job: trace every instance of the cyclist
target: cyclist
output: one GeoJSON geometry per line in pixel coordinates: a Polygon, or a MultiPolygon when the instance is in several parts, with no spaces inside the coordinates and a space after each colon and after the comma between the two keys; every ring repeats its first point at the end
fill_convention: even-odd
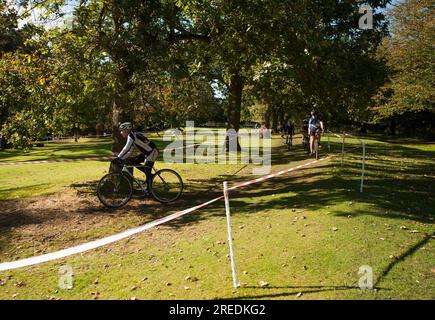
{"type": "Polygon", "coordinates": [[[291,143],[293,135],[294,135],[294,126],[293,124],[290,120],[286,122],[283,127],[283,133],[286,137],[286,144],[287,144],[291,143]]]}
{"type": "Polygon", "coordinates": [[[323,125],[323,121],[319,118],[317,111],[313,110],[311,113],[311,117],[308,124],[308,132],[310,139],[310,151],[312,156],[315,153],[313,152],[314,146],[314,139],[318,139],[317,143],[320,139],[320,136],[324,129],[323,125]]]}
{"type": "Polygon", "coordinates": [[[152,176],[151,171],[158,154],[158,150],[154,142],[151,141],[141,133],[134,130],[132,125],[129,121],[124,123],[120,124],[119,129],[122,136],[127,139],[127,141],[124,147],[113,162],[117,168],[122,167],[122,164],[133,165],[140,165],[144,162],[145,165],[137,168],[146,174],[146,187],[152,176]],[[136,147],[140,152],[140,154],[133,156],[133,152],[136,147]]]}
{"type": "Polygon", "coordinates": [[[310,116],[308,115],[302,120],[301,128],[302,142],[305,149],[306,147],[308,151],[309,147],[308,149],[309,142],[309,137],[308,132],[309,122],[310,116]]]}

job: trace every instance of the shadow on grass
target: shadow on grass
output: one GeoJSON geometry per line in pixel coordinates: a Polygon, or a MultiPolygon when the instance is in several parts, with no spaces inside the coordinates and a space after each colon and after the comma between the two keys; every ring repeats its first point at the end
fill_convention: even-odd
{"type": "MultiPolygon", "coordinates": [[[[243,296],[223,298],[221,300],[230,299],[242,300],[247,299],[275,298],[293,296],[297,296],[305,294],[333,291],[362,290],[356,286],[340,286],[330,285],[332,286],[324,285],[313,285],[311,286],[270,286],[266,287],[254,286],[247,286],[238,290],[249,289],[255,289],[262,292],[261,294],[254,294],[243,296]],[[271,293],[262,293],[268,290],[275,290],[277,289],[287,290],[285,292],[271,293]],[[288,290],[298,289],[293,291],[288,291],[288,290]]],[[[386,288],[375,288],[377,289],[388,290],[392,289],[386,288]]]]}
{"type": "Polygon", "coordinates": [[[398,264],[403,261],[408,257],[412,255],[419,249],[425,245],[435,236],[435,232],[431,233],[433,234],[426,234],[426,236],[414,245],[409,248],[398,257],[388,264],[388,266],[383,270],[382,271],[380,275],[377,279],[374,285],[374,287],[378,287],[378,286],[388,275],[391,270],[398,264]]]}
{"type": "MultiPolygon", "coordinates": [[[[396,146],[392,149],[381,144],[368,147],[368,158],[372,152],[377,156],[394,157],[400,158],[401,154],[412,154],[415,159],[426,159],[426,164],[412,163],[403,172],[413,176],[398,184],[395,173],[404,173],[388,159],[381,159],[389,166],[368,165],[367,181],[364,194],[359,193],[359,164],[347,161],[343,173],[339,172],[339,160],[304,168],[282,176],[230,192],[230,201],[233,215],[250,214],[272,209],[286,209],[296,207],[314,210],[346,202],[359,201],[372,204],[376,207],[376,211],[362,211],[349,207],[353,215],[368,215],[432,223],[435,210],[427,211],[432,213],[423,215],[420,211],[404,212],[402,203],[428,203],[435,188],[433,180],[429,180],[422,175],[431,172],[434,152],[396,146]],[[381,213],[386,211],[391,211],[387,216],[381,213]],[[383,172],[379,175],[375,173],[376,169],[383,172]],[[410,185],[414,187],[414,191],[410,192],[410,185]]],[[[70,185],[76,190],[79,197],[95,196],[93,200],[77,208],[76,213],[81,216],[110,216],[114,218],[127,213],[141,216],[141,223],[145,223],[168,215],[176,211],[192,207],[222,195],[222,181],[230,181],[231,185],[248,180],[249,177],[237,175],[247,166],[243,166],[234,172],[227,175],[221,175],[211,179],[186,179],[186,191],[176,203],[162,204],[152,199],[133,199],[125,207],[115,210],[109,210],[97,201],[95,192],[98,181],[90,181],[70,185]]],[[[0,229],[4,231],[24,225],[44,223],[57,216],[62,208],[56,207],[44,209],[44,214],[35,216],[25,208],[18,207],[0,216],[0,229]]],[[[168,222],[165,226],[176,228],[198,223],[212,217],[225,215],[223,202],[218,201],[199,211],[168,222]]],[[[292,161],[306,160],[307,156],[301,145],[297,145],[290,151],[285,144],[272,148],[274,172],[290,166],[292,161]]],[[[334,212],[337,217],[347,216],[349,212],[339,212],[334,212]]],[[[331,149],[338,150],[340,143],[331,144],[331,149]]],[[[65,219],[69,219],[69,215],[64,214],[65,219]]],[[[325,151],[327,143],[323,141],[325,151]]]]}

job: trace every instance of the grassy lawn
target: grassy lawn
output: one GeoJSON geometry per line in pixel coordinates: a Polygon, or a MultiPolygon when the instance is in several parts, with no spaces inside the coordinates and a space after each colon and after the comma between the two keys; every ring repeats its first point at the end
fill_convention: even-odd
{"type": "MultiPolygon", "coordinates": [[[[366,176],[364,193],[359,193],[360,149],[346,154],[344,168],[340,166],[339,156],[265,182],[231,192],[230,197],[237,274],[242,287],[234,291],[232,284],[224,206],[222,201],[128,239],[83,254],[36,266],[0,273],[0,299],[194,299],[435,299],[434,194],[435,144],[411,142],[367,140],[366,176]],[[363,265],[371,266],[376,290],[360,290],[358,269],[363,265]],[[59,267],[69,265],[73,271],[73,289],[59,289],[59,267]],[[269,283],[264,287],[260,287],[260,280],[269,283]]],[[[209,200],[221,193],[223,180],[230,181],[230,185],[252,178],[252,165],[184,164],[156,164],[160,167],[175,168],[186,183],[185,195],[175,204],[163,205],[151,200],[134,199],[124,208],[110,212],[101,206],[95,196],[95,184],[108,168],[108,162],[88,162],[0,166],[0,261],[9,261],[50,252],[118,232],[209,200]]],[[[110,140],[94,140],[77,143],[67,142],[47,145],[24,154],[17,151],[0,152],[0,161],[13,161],[110,155],[110,140]]],[[[297,140],[293,150],[288,151],[279,136],[273,136],[273,173],[306,162],[307,158],[297,140]]],[[[330,154],[337,154],[341,147],[339,139],[330,137],[330,154]]],[[[358,139],[346,139],[347,148],[359,146],[358,139]]],[[[322,155],[328,152],[327,137],[322,140],[322,155]]],[[[162,148],[165,143],[159,137],[153,137],[162,148]]]]}

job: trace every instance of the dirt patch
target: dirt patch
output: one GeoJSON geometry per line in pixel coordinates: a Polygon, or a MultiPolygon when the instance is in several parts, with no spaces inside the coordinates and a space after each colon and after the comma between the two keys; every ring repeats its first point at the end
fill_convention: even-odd
{"type": "Polygon", "coordinates": [[[103,207],[94,194],[88,194],[82,190],[73,187],[65,188],[63,192],[34,198],[7,200],[0,201],[1,210],[0,215],[0,255],[21,255],[31,249],[37,252],[43,252],[50,247],[62,248],[66,245],[81,243],[91,237],[104,235],[108,232],[136,225],[150,218],[144,212],[144,206],[149,200],[138,200],[132,199],[131,203],[123,210],[110,211],[103,207]]]}

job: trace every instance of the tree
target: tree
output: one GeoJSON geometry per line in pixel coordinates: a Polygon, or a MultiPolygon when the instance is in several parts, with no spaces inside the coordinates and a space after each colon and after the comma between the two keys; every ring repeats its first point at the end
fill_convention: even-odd
{"type": "Polygon", "coordinates": [[[434,116],[434,72],[435,58],[433,52],[433,45],[435,38],[433,31],[433,1],[427,0],[406,0],[399,3],[388,13],[392,24],[391,29],[391,36],[385,39],[382,47],[379,51],[379,55],[386,60],[390,71],[390,76],[388,81],[381,89],[377,97],[378,106],[374,107],[375,119],[391,119],[391,133],[395,132],[396,120],[406,115],[408,121],[420,113],[424,113],[426,118],[434,116]]]}

